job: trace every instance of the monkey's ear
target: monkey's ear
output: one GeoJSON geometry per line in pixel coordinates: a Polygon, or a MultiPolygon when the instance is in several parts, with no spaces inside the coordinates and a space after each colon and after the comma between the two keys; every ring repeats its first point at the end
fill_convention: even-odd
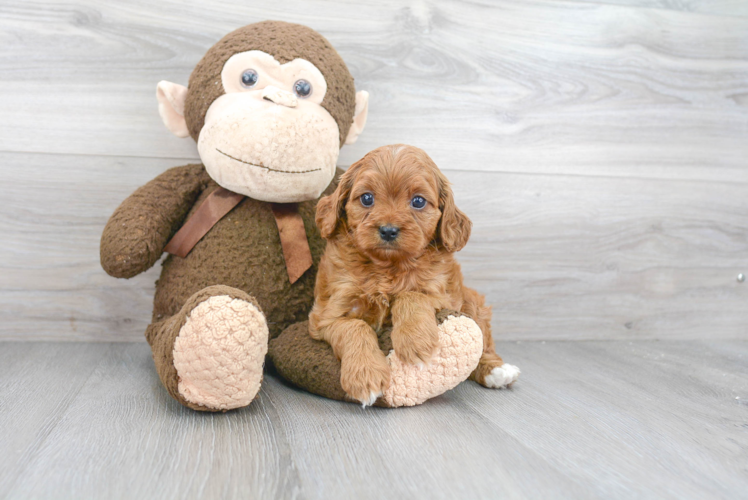
{"type": "Polygon", "coordinates": [[[189,137],[189,132],[184,115],[184,108],[188,90],[187,87],[166,81],[160,81],[157,86],[157,97],[159,104],[159,113],[165,125],[172,133],[181,138],[189,137]]]}
{"type": "Polygon", "coordinates": [[[366,91],[360,91],[356,93],[355,110],[353,120],[345,141],[345,144],[354,144],[363,130],[366,123],[368,112],[369,93],[366,91]]]}

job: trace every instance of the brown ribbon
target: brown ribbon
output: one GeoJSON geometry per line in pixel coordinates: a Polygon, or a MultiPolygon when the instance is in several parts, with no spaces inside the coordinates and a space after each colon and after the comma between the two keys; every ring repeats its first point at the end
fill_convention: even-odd
{"type": "Polygon", "coordinates": [[[220,186],[207,197],[190,218],[170,240],[164,250],[169,253],[185,258],[200,239],[224,216],[244,199],[244,195],[237,194],[220,186]]]}
{"type": "Polygon", "coordinates": [[[283,252],[290,283],[294,283],[302,276],[304,272],[312,266],[312,258],[302,218],[298,210],[298,203],[280,204],[272,203],[271,206],[279,232],[283,252]]]}
{"type": "MultiPolygon", "coordinates": [[[[221,219],[245,198],[245,196],[219,187],[208,196],[190,218],[170,240],[164,250],[169,253],[185,258],[200,239],[221,219]]],[[[312,264],[312,258],[305,231],[303,220],[298,211],[298,204],[294,203],[286,204],[274,204],[270,204],[278,228],[287,271],[291,283],[295,283],[312,264]]]]}

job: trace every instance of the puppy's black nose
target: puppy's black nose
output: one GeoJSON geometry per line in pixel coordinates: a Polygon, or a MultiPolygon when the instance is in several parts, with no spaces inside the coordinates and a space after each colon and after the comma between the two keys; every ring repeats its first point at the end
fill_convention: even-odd
{"type": "Polygon", "coordinates": [[[399,228],[392,226],[380,226],[379,230],[380,238],[387,242],[394,241],[397,237],[399,233],[399,228]]]}

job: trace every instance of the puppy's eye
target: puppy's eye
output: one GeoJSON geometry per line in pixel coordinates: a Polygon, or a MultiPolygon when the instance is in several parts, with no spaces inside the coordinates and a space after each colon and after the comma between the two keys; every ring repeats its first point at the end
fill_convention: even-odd
{"type": "Polygon", "coordinates": [[[420,209],[424,208],[426,204],[426,200],[423,197],[419,196],[414,196],[411,201],[411,206],[416,209],[420,209]]]}
{"type": "Polygon", "coordinates": [[[371,193],[363,193],[360,198],[361,204],[365,207],[369,207],[373,206],[374,202],[374,195],[371,193]]]}

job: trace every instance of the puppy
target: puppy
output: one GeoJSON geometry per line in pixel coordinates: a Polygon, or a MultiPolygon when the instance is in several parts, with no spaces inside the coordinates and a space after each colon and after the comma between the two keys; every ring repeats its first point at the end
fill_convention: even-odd
{"type": "Polygon", "coordinates": [[[483,332],[484,349],[478,366],[469,378],[487,387],[503,387],[514,382],[520,372],[514,366],[506,365],[496,353],[490,327],[491,311],[481,294],[464,286],[459,264],[454,260],[454,253],[464,247],[470,235],[471,221],[455,205],[449,182],[425,152],[413,146],[395,145],[377,148],[351,166],[342,176],[336,191],[318,202],[315,221],[327,243],[326,250],[321,260],[315,288],[315,303],[309,317],[310,333],[313,338],[328,342],[341,362],[341,385],[347,394],[365,405],[373,403],[389,385],[390,375],[385,355],[378,347],[377,330],[392,327],[391,337],[395,353],[406,363],[427,363],[439,344],[435,312],[444,308],[464,312],[474,319],[483,332]]]}

